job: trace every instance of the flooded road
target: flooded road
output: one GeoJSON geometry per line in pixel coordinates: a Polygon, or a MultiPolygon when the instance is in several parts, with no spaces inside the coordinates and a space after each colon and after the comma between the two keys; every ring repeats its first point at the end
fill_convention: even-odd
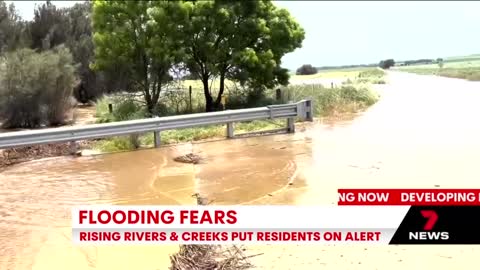
{"type": "MultiPolygon", "coordinates": [[[[337,204],[337,188],[480,188],[480,171],[476,162],[480,159],[480,122],[476,119],[480,113],[480,84],[452,79],[420,76],[393,72],[389,77],[390,85],[384,86],[382,100],[366,112],[351,120],[317,123],[296,134],[269,136],[180,145],[156,149],[88,157],[42,160],[13,166],[0,173],[0,269],[14,270],[93,269],[167,269],[169,262],[168,254],[175,252],[177,247],[73,247],[70,238],[70,207],[80,204],[194,204],[193,193],[198,192],[216,204],[265,204],[314,205],[337,204]],[[191,152],[203,156],[203,161],[196,165],[173,162],[173,157],[191,152]]],[[[474,263],[480,248],[468,247],[357,247],[250,246],[249,250],[252,254],[265,253],[252,259],[252,263],[260,269],[386,269],[423,268],[458,269],[474,263]],[[364,256],[366,250],[370,256],[364,256]]]]}
{"type": "MultiPolygon", "coordinates": [[[[337,202],[336,189],[344,188],[480,188],[480,170],[477,165],[480,158],[480,123],[477,118],[480,114],[480,83],[445,78],[429,77],[398,73],[394,73],[389,76],[390,85],[385,87],[382,100],[352,122],[339,124],[329,128],[319,125],[308,131],[307,136],[311,137],[312,161],[311,166],[304,171],[307,181],[306,187],[298,190],[292,189],[278,196],[262,200],[262,204],[326,205],[337,202]]],[[[404,246],[366,247],[259,246],[249,248],[252,254],[265,253],[251,261],[260,269],[448,269],[466,269],[477,263],[480,247],[476,246],[404,246]]]]}
{"type": "Polygon", "coordinates": [[[180,146],[159,151],[140,151],[133,153],[123,153],[81,158],[60,158],[30,162],[14,166],[0,173],[0,200],[2,204],[0,208],[0,269],[135,269],[139,266],[143,266],[147,269],[165,269],[169,264],[168,256],[159,257],[158,254],[167,254],[176,251],[176,247],[85,247],[79,248],[73,247],[71,241],[70,214],[71,206],[89,204],[165,204],[174,205],[195,203],[191,197],[194,185],[193,168],[185,164],[174,163],[170,158],[186,150],[180,146]],[[162,167],[169,167],[169,172],[175,174],[175,179],[162,171],[162,167]],[[157,182],[165,183],[170,182],[169,188],[157,187],[157,182]]]}

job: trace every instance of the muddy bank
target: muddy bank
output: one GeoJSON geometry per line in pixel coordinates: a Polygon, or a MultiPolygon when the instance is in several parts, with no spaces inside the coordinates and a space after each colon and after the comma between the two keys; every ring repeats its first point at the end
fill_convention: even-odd
{"type": "Polygon", "coordinates": [[[51,144],[26,147],[15,148],[0,150],[0,172],[7,167],[12,165],[45,158],[76,155],[81,155],[82,150],[89,150],[93,144],[93,141],[80,141],[75,143],[75,145],[68,143],[51,144]]]}

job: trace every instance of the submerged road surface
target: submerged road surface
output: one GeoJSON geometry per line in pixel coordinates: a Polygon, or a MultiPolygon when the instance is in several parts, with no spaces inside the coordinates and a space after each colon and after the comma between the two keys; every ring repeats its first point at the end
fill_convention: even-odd
{"type": "MultiPolygon", "coordinates": [[[[295,189],[285,192],[281,196],[273,197],[263,200],[264,204],[281,203],[301,205],[310,204],[335,204],[337,200],[336,188],[480,188],[480,171],[478,165],[480,158],[480,105],[480,83],[432,76],[421,76],[403,73],[390,73],[389,78],[390,84],[384,88],[382,100],[362,115],[350,123],[326,129],[322,126],[317,126],[308,132],[312,140],[312,164],[304,172],[307,180],[305,188],[295,189]]],[[[480,253],[480,246],[410,246],[354,247],[262,246],[249,248],[252,254],[261,253],[266,254],[254,258],[253,263],[260,269],[436,269],[467,269],[476,264],[480,253]]]]}
{"type": "MultiPolygon", "coordinates": [[[[113,269],[118,270],[145,269],[167,269],[169,265],[168,255],[178,250],[176,246],[138,247],[74,247],[70,238],[70,207],[81,204],[194,204],[193,193],[198,192],[216,204],[263,204],[314,205],[337,204],[337,188],[480,188],[480,171],[477,164],[480,157],[480,123],[477,118],[480,114],[480,83],[451,79],[413,75],[402,73],[391,73],[388,85],[382,86],[382,100],[364,113],[348,121],[319,122],[293,134],[269,136],[182,145],[164,148],[88,157],[48,159],[16,165],[0,172],[0,269],[15,270],[113,269]],[[193,165],[173,162],[173,157],[192,152],[204,157],[201,164],[193,165]]],[[[421,268],[460,269],[475,265],[480,248],[464,246],[441,247],[437,246],[345,247],[288,246],[250,246],[248,252],[252,254],[265,253],[251,259],[258,269],[417,269],[421,268]]]]}

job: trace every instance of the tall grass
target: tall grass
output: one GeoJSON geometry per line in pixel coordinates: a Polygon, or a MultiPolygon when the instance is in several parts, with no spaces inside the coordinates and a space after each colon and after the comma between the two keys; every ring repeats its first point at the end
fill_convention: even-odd
{"type": "Polygon", "coordinates": [[[333,88],[325,87],[321,85],[306,85],[290,86],[285,90],[283,100],[298,101],[305,99],[312,99],[314,106],[314,117],[323,117],[341,114],[342,113],[353,113],[364,109],[372,105],[378,101],[379,97],[375,92],[370,89],[368,84],[345,84],[341,86],[333,88]]]}

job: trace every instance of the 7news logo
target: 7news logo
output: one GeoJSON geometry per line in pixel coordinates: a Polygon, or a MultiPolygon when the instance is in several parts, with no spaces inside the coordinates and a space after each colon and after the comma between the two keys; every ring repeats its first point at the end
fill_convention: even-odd
{"type": "Polygon", "coordinates": [[[427,220],[425,224],[424,223],[423,231],[415,232],[409,232],[409,240],[448,240],[449,238],[449,232],[433,231],[433,229],[438,220],[438,216],[436,212],[432,210],[421,210],[420,213],[423,217],[427,220]]]}

